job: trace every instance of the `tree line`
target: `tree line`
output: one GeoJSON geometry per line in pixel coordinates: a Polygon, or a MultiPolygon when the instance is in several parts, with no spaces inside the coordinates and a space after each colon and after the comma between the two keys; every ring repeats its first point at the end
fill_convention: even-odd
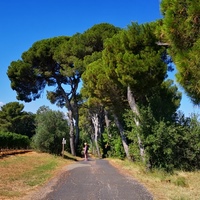
{"type": "MultiPolygon", "coordinates": [[[[173,81],[168,79],[168,73],[173,70],[173,62],[178,69],[177,80],[195,104],[199,105],[198,68],[200,61],[198,56],[199,50],[199,1],[194,2],[183,0],[181,2],[162,0],[161,9],[164,18],[154,22],[142,24],[132,23],[124,29],[105,23],[97,24],[82,33],[77,33],[71,37],[64,36],[46,39],[35,42],[26,52],[22,53],[21,59],[12,62],[8,68],[7,74],[11,82],[12,89],[16,91],[18,100],[30,102],[39,98],[42,92],[47,88],[47,98],[52,103],[67,110],[66,122],[68,130],[69,151],[74,155],[80,155],[82,140],[90,140],[94,151],[98,156],[116,156],[132,160],[141,161],[151,168],[163,168],[169,171],[175,168],[188,169],[199,168],[199,151],[200,137],[198,116],[194,115],[187,119],[179,110],[181,95],[173,81]],[[79,89],[81,83],[81,91],[79,89]]],[[[51,132],[56,135],[50,140],[55,141],[60,130],[52,129],[38,131],[36,127],[35,141],[39,138],[46,137],[51,132]]],[[[55,124],[54,128],[61,125],[55,124]]]]}

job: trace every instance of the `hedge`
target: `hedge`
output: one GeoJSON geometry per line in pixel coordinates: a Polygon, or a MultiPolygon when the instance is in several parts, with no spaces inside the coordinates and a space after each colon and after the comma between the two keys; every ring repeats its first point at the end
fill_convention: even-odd
{"type": "Polygon", "coordinates": [[[0,148],[3,149],[24,149],[29,147],[30,145],[30,138],[29,140],[28,136],[18,134],[9,132],[0,132],[0,148]]]}

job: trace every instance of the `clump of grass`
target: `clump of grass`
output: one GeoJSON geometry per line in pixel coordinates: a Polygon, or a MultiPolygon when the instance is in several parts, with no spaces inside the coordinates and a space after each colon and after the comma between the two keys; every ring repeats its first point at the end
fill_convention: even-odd
{"type": "Polygon", "coordinates": [[[188,185],[187,181],[185,177],[178,177],[172,182],[177,186],[184,187],[188,187],[188,185]]]}

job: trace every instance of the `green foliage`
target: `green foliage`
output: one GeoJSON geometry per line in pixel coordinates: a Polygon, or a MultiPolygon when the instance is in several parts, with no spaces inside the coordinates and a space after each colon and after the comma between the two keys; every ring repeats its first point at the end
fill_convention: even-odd
{"type": "Polygon", "coordinates": [[[152,113],[156,120],[159,121],[159,120],[172,121],[174,113],[176,112],[180,105],[181,98],[182,96],[178,89],[176,85],[174,85],[173,81],[169,79],[167,79],[158,87],[154,89],[150,96],[147,97],[148,100],[147,101],[150,107],[151,107],[152,113]]]}
{"type": "Polygon", "coordinates": [[[186,0],[162,0],[161,5],[161,10],[164,16],[164,19],[163,19],[165,27],[164,27],[168,37],[171,43],[170,44],[178,50],[184,50],[190,48],[195,42],[199,37],[199,26],[200,6],[200,1],[198,0],[194,1],[186,0]]]}
{"type": "Polygon", "coordinates": [[[162,57],[166,52],[165,48],[157,45],[156,43],[158,39],[156,37],[154,33],[154,26],[148,24],[140,25],[136,23],[132,23],[126,30],[121,31],[110,39],[106,40],[105,44],[105,48],[102,54],[102,60],[105,70],[106,78],[111,80],[107,83],[112,83],[115,87],[115,91],[120,92],[122,98],[126,97],[127,87],[130,87],[132,92],[133,92],[136,103],[142,103],[146,101],[146,96],[151,96],[154,92],[154,87],[159,87],[165,78],[167,70],[167,65],[163,62],[162,57]]]}
{"type": "Polygon", "coordinates": [[[62,139],[64,138],[66,139],[66,143],[65,147],[68,152],[69,150],[69,128],[66,120],[63,113],[59,111],[53,111],[48,108],[43,106],[37,111],[36,118],[36,133],[34,137],[33,138],[33,144],[35,148],[43,152],[46,152],[59,155],[61,153],[62,149],[62,139]]]}
{"type": "Polygon", "coordinates": [[[113,37],[113,35],[117,34],[120,30],[120,28],[119,28],[107,23],[100,23],[102,24],[97,24],[92,27],[83,33],[85,44],[86,48],[91,50],[91,52],[90,54],[94,52],[99,52],[103,50],[104,48],[104,42],[109,38],[113,37]]]}
{"type": "Polygon", "coordinates": [[[199,164],[200,159],[199,155],[200,151],[200,136],[199,138],[200,130],[200,124],[196,116],[192,116],[192,119],[186,118],[180,113],[176,114],[176,118],[171,122],[163,120],[157,121],[153,115],[151,109],[150,108],[146,109],[140,109],[140,126],[138,127],[134,124],[133,119],[133,115],[130,113],[125,116],[126,121],[127,125],[131,130],[127,132],[127,136],[131,142],[130,149],[130,153],[135,159],[139,158],[138,144],[136,142],[137,138],[137,134],[140,134],[143,144],[145,148],[145,152],[147,161],[151,166],[153,168],[159,168],[171,172],[175,169],[190,170],[199,169],[200,165],[199,164]]]}
{"type": "Polygon", "coordinates": [[[90,118],[89,115],[88,109],[86,105],[83,103],[80,108],[79,111],[79,124],[80,132],[79,145],[77,151],[77,155],[82,155],[83,151],[84,144],[86,141],[89,145],[90,143],[90,141],[92,137],[91,135],[93,131],[92,123],[90,118]]]}
{"type": "Polygon", "coordinates": [[[103,138],[103,143],[105,144],[103,148],[105,155],[103,156],[108,157],[114,157],[122,159],[126,158],[125,157],[125,153],[123,148],[122,141],[119,134],[117,129],[113,125],[113,127],[109,129],[109,131],[107,130],[102,134],[103,138]]]}
{"type": "MultiPolygon", "coordinates": [[[[90,99],[94,99],[94,98],[101,103],[107,105],[105,104],[110,104],[111,100],[111,97],[117,101],[117,96],[119,99],[121,95],[119,89],[117,90],[116,86],[112,80],[105,76],[105,71],[109,70],[107,66],[104,66],[104,62],[102,59],[102,53],[104,49],[105,40],[106,41],[110,38],[111,38],[120,31],[120,29],[115,27],[112,25],[106,23],[102,23],[102,24],[95,25],[90,29],[89,29],[83,34],[86,39],[85,40],[86,46],[90,46],[93,49],[94,53],[90,56],[86,56],[84,59],[85,63],[87,63],[86,69],[83,74],[82,76],[83,84],[83,90],[81,91],[85,98],[86,97],[90,99]]],[[[118,101],[119,103],[122,101],[118,101]]]]}
{"type": "Polygon", "coordinates": [[[11,82],[11,86],[13,90],[16,90],[17,94],[17,99],[22,100],[26,102],[31,102],[29,101],[35,100],[40,97],[41,93],[44,89],[46,85],[51,86],[55,86],[57,82],[57,78],[59,75],[59,80],[62,84],[66,82],[66,78],[60,74],[60,67],[54,58],[56,49],[62,43],[69,39],[69,37],[54,37],[56,38],[47,39],[35,42],[30,49],[22,54],[22,60],[13,61],[8,68],[7,74],[11,82]]]}
{"type": "Polygon", "coordinates": [[[183,155],[184,155],[183,159],[181,163],[183,163],[183,167],[184,167],[189,170],[198,169],[200,169],[200,130],[200,125],[199,116],[195,114],[192,114],[188,124],[187,125],[187,133],[184,137],[187,142],[183,147],[185,150],[183,155]],[[184,161],[186,162],[183,162],[184,161]]]}
{"type": "Polygon", "coordinates": [[[84,156],[83,153],[83,149],[85,141],[88,145],[89,147],[89,150],[91,150],[91,149],[90,145],[91,137],[90,133],[82,131],[80,131],[79,146],[78,144],[77,150],[77,154],[75,155],[80,156],[84,156]]]}
{"type": "Polygon", "coordinates": [[[18,134],[9,132],[5,132],[1,131],[0,134],[0,148],[5,149],[22,149],[26,148],[25,149],[29,147],[30,145],[30,138],[29,140],[28,136],[18,134]]]}
{"type": "Polygon", "coordinates": [[[20,134],[28,136],[30,138],[32,137],[35,132],[35,118],[34,114],[23,111],[24,107],[24,105],[17,102],[11,102],[2,106],[0,112],[0,130],[7,132],[11,132],[20,134]]]}
{"type": "MultiPolygon", "coordinates": [[[[168,124],[163,122],[162,121],[156,124],[153,131],[154,135],[150,135],[147,139],[147,151],[153,156],[149,159],[155,162],[154,158],[157,158],[155,163],[158,167],[162,167],[168,170],[173,170],[174,168],[188,170],[199,169],[199,150],[200,152],[199,145],[199,131],[200,125],[194,117],[192,117],[188,127],[188,118],[181,120],[184,121],[184,125],[177,122],[168,124]]],[[[177,118],[183,118],[184,116],[180,114],[177,118]]]]}
{"type": "MultiPolygon", "coordinates": [[[[82,105],[79,110],[80,117],[79,122],[79,126],[81,130],[83,139],[88,137],[89,133],[92,133],[93,129],[92,130],[92,125],[91,118],[90,118],[88,106],[86,104],[82,104],[82,105]]],[[[90,139],[90,136],[89,137],[90,139]]]]}
{"type": "Polygon", "coordinates": [[[177,80],[180,84],[185,90],[187,94],[195,104],[200,104],[200,93],[199,89],[200,85],[199,79],[200,75],[199,69],[200,63],[199,53],[200,51],[199,47],[200,41],[200,25],[199,21],[200,17],[200,0],[191,1],[189,0],[162,0],[161,5],[161,10],[163,14],[163,28],[162,28],[170,46],[168,51],[174,62],[178,70],[177,76],[177,80]]]}

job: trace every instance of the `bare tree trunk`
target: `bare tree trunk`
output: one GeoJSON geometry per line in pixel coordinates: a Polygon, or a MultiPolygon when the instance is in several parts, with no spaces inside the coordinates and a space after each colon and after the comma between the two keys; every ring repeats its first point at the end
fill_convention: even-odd
{"type": "MultiPolygon", "coordinates": [[[[134,120],[137,126],[139,126],[139,122],[137,118],[138,116],[139,118],[139,112],[136,104],[135,99],[131,90],[130,86],[128,86],[127,91],[127,96],[128,102],[132,111],[134,112],[132,113],[135,113],[137,117],[134,118],[134,120]]],[[[145,162],[145,152],[141,139],[139,134],[137,132],[138,143],[140,151],[140,155],[143,161],[145,162]]]]}
{"type": "Polygon", "coordinates": [[[99,122],[98,114],[93,114],[92,118],[92,122],[94,127],[94,131],[95,137],[94,135],[95,144],[98,156],[98,157],[102,157],[101,156],[98,143],[99,129],[99,125],[100,127],[99,122]]]}
{"type": "Polygon", "coordinates": [[[78,110],[78,106],[76,100],[76,92],[78,88],[78,85],[80,81],[80,77],[72,76],[71,79],[73,83],[73,85],[71,85],[71,92],[67,94],[61,85],[60,81],[58,79],[57,81],[58,87],[62,94],[65,100],[66,108],[68,109],[68,113],[70,128],[70,134],[69,132],[70,138],[70,145],[71,153],[72,155],[76,155],[76,148],[74,147],[77,147],[79,139],[79,127],[78,125],[79,121],[78,110]],[[75,139],[74,128],[74,123],[73,119],[74,119],[76,124],[75,123],[76,131],[76,137],[75,139]],[[71,102],[71,101],[74,97],[75,103],[74,108],[73,105],[71,102]],[[69,99],[69,94],[71,94],[72,93],[71,99],[70,97],[69,99]],[[75,109],[75,113],[74,111],[75,109]],[[75,120],[74,118],[75,116],[75,120]]]}
{"type": "Polygon", "coordinates": [[[120,133],[121,139],[122,139],[122,143],[124,148],[125,154],[126,152],[126,157],[129,159],[131,159],[129,153],[129,149],[126,138],[124,134],[124,129],[118,118],[116,114],[114,114],[114,118],[116,126],[117,126],[120,133]]]}
{"type": "Polygon", "coordinates": [[[106,110],[104,110],[105,118],[105,122],[107,130],[108,129],[110,125],[110,121],[112,120],[109,120],[108,113],[108,111],[106,110]]]}
{"type": "Polygon", "coordinates": [[[68,114],[70,129],[69,135],[70,137],[70,146],[71,154],[75,156],[76,155],[75,151],[74,140],[74,124],[73,120],[72,111],[70,110],[69,109],[68,114]]]}
{"type": "Polygon", "coordinates": [[[75,117],[74,116],[75,120],[75,127],[76,131],[75,142],[75,149],[76,151],[78,146],[79,140],[79,119],[78,106],[76,102],[75,109],[74,108],[75,112],[74,110],[75,115],[74,113],[75,117]]]}

